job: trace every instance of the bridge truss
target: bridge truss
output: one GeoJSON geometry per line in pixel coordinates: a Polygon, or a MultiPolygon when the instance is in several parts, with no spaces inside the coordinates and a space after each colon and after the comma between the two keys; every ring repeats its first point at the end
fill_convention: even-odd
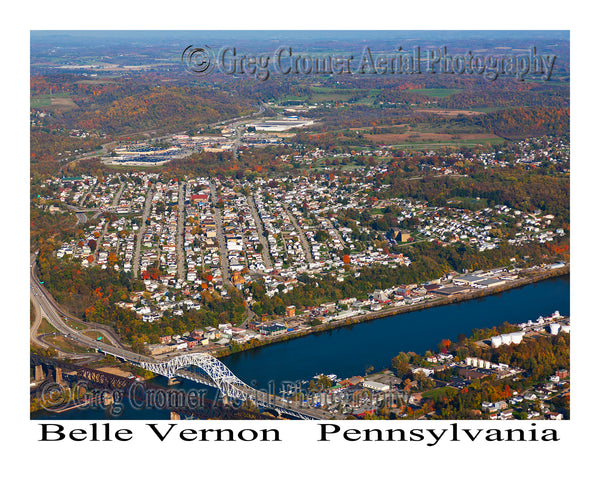
{"type": "Polygon", "coordinates": [[[270,408],[282,413],[301,419],[316,419],[311,416],[282,405],[283,400],[250,387],[237,377],[219,360],[211,355],[204,353],[196,353],[178,356],[166,362],[150,362],[140,361],[139,365],[143,368],[159,375],[169,378],[182,377],[218,388],[226,398],[242,400],[250,400],[259,406],[270,408]],[[207,374],[208,378],[197,375],[189,375],[186,369],[193,366],[199,368],[207,374]]]}
{"type": "Polygon", "coordinates": [[[243,400],[250,398],[249,391],[254,390],[243,382],[237,377],[220,361],[211,355],[203,353],[190,354],[178,356],[166,362],[161,363],[149,362],[140,362],[141,367],[145,369],[168,378],[172,378],[183,375],[176,373],[178,370],[193,366],[197,367],[204,371],[224,395],[228,397],[243,400]]]}

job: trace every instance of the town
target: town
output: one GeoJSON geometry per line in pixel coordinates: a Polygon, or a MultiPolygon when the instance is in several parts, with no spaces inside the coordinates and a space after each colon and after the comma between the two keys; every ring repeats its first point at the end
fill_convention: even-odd
{"type": "MultiPolygon", "coordinates": [[[[178,180],[165,174],[140,171],[114,173],[104,176],[57,177],[45,179],[40,188],[40,204],[50,212],[76,211],[80,222],[78,236],[60,245],[55,254],[58,259],[121,272],[144,283],[142,289],[115,303],[120,308],[130,311],[147,324],[205,309],[208,298],[216,297],[227,300],[234,290],[241,293],[246,310],[244,321],[221,321],[190,331],[176,331],[168,327],[145,346],[148,352],[158,357],[185,350],[220,354],[237,347],[310,332],[315,326],[332,325],[398,312],[416,305],[433,305],[451,298],[518,284],[524,276],[536,271],[563,269],[565,264],[520,265],[515,257],[504,267],[486,271],[452,272],[422,283],[401,284],[311,306],[280,303],[267,312],[259,300],[283,298],[301,283],[327,277],[341,283],[360,276],[362,268],[409,269],[413,258],[394,251],[394,246],[433,242],[439,245],[465,244],[481,252],[496,249],[504,241],[510,245],[547,244],[566,235],[564,229],[554,224],[554,215],[539,211],[528,213],[501,204],[473,211],[453,205],[442,207],[430,205],[425,201],[384,197],[373,203],[373,176],[387,172],[385,164],[359,166],[343,179],[332,173],[252,179],[193,177],[178,180]],[[395,222],[408,228],[390,227],[385,221],[392,211],[395,222]]],[[[181,136],[173,136],[173,141],[182,141],[181,136]]]]}

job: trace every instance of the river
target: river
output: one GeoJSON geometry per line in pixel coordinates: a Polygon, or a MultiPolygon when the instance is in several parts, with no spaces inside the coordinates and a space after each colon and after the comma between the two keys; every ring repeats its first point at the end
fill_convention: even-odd
{"type": "MultiPolygon", "coordinates": [[[[455,340],[459,334],[463,333],[469,336],[474,328],[494,327],[506,321],[515,324],[533,320],[541,315],[547,316],[558,310],[562,315],[570,316],[570,276],[566,275],[477,299],[378,319],[363,323],[339,328],[231,355],[221,359],[241,380],[259,389],[266,389],[273,381],[278,392],[283,381],[309,380],[317,374],[335,374],[341,378],[364,374],[366,369],[371,366],[377,371],[390,366],[391,359],[401,351],[412,351],[422,355],[428,350],[435,351],[441,340],[446,339],[455,340]]],[[[104,412],[97,410],[72,410],[61,415],[60,419],[105,419],[104,412]]],[[[145,412],[126,408],[120,419],[168,418],[168,413],[159,411],[145,412]]],[[[182,387],[199,389],[204,387],[186,382],[182,387]]],[[[34,418],[57,418],[50,414],[45,414],[34,418]]]]}
{"type": "Polygon", "coordinates": [[[460,303],[431,308],[378,319],[332,330],[235,354],[221,359],[242,381],[266,388],[269,381],[281,382],[289,380],[310,379],[317,374],[335,374],[342,378],[365,373],[366,367],[373,366],[375,371],[389,367],[392,358],[402,351],[412,351],[422,355],[428,350],[435,351],[442,339],[456,340],[458,334],[463,333],[469,336],[474,328],[494,327],[506,321],[515,324],[535,319],[541,315],[547,316],[557,310],[564,315],[570,314],[569,288],[571,276],[563,276],[493,295],[460,303]]]}

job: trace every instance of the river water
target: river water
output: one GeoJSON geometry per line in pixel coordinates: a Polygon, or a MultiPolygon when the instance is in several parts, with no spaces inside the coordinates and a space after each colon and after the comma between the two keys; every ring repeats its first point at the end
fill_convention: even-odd
{"type": "MultiPolygon", "coordinates": [[[[474,328],[495,327],[506,321],[515,324],[550,315],[557,310],[567,317],[570,313],[570,276],[568,275],[513,289],[502,293],[460,303],[431,308],[374,320],[274,344],[225,357],[221,360],[243,381],[257,388],[266,390],[274,383],[277,393],[284,381],[309,380],[317,374],[335,374],[342,378],[357,375],[364,375],[367,368],[371,366],[377,371],[390,366],[392,358],[402,351],[423,354],[428,350],[435,351],[442,339],[456,340],[458,334],[465,333],[468,337],[474,328]]],[[[60,415],[60,419],[109,419],[101,409],[75,409],[60,415]]],[[[168,413],[160,410],[147,411],[127,408],[119,418],[128,419],[145,419],[168,418],[168,413]]],[[[58,418],[50,413],[34,417],[39,419],[58,418]]],[[[204,388],[187,381],[182,388],[204,388]]]]}
{"type": "Polygon", "coordinates": [[[469,336],[474,328],[494,327],[506,321],[515,324],[535,319],[541,315],[547,316],[557,310],[564,315],[570,315],[569,290],[571,276],[564,276],[493,295],[457,304],[448,305],[387,317],[275,344],[225,357],[221,360],[243,381],[265,388],[269,381],[281,382],[288,380],[310,379],[317,374],[335,374],[342,378],[365,373],[366,367],[373,366],[375,372],[390,366],[392,358],[402,351],[411,351],[422,354],[429,350],[436,351],[441,339],[456,340],[458,334],[463,333],[469,336]]]}

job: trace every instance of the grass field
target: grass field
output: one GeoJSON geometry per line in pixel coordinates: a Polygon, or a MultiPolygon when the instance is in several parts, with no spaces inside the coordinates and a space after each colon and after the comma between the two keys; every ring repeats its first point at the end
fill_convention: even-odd
{"type": "Polygon", "coordinates": [[[92,331],[88,331],[84,332],[84,334],[92,339],[96,340],[100,337],[102,337],[100,341],[109,345],[111,345],[111,342],[104,338],[104,334],[102,332],[96,331],[90,330],[92,331]]]}
{"type": "Polygon", "coordinates": [[[39,98],[35,98],[31,99],[30,104],[31,108],[37,108],[49,106],[51,105],[51,98],[49,97],[37,97],[39,98]]]}
{"type": "Polygon", "coordinates": [[[71,110],[78,107],[73,101],[67,93],[59,93],[53,94],[41,95],[31,98],[30,103],[30,108],[35,108],[52,107],[61,110],[66,111],[71,110]]]}
{"type": "Polygon", "coordinates": [[[420,94],[438,98],[442,98],[462,91],[461,89],[456,89],[434,88],[428,89],[416,89],[410,90],[407,92],[420,94]]]}
{"type": "Polygon", "coordinates": [[[456,390],[451,387],[440,387],[442,388],[437,388],[423,393],[422,396],[425,399],[430,398],[437,401],[441,398],[446,397],[448,396],[447,392],[449,391],[456,390]]]}
{"type": "Polygon", "coordinates": [[[358,97],[357,103],[363,104],[372,105],[374,97],[380,93],[382,89],[340,89],[328,87],[311,86],[312,96],[286,96],[279,99],[279,103],[292,102],[296,103],[311,102],[319,103],[334,102],[348,102],[350,99],[358,97]]]}
{"type": "Polygon", "coordinates": [[[37,333],[41,335],[41,334],[56,333],[59,331],[49,323],[45,317],[42,317],[37,333]]]}
{"type": "Polygon", "coordinates": [[[448,202],[451,206],[462,208],[460,207],[468,208],[472,210],[479,210],[487,207],[488,203],[487,199],[481,199],[477,200],[476,198],[462,197],[454,197],[450,199],[449,198],[448,202]]]}
{"type": "MultiPolygon", "coordinates": [[[[84,353],[88,351],[88,349],[82,346],[73,340],[65,337],[61,334],[54,335],[47,335],[44,339],[46,343],[53,345],[58,348],[62,350],[67,352],[78,353],[84,353]]],[[[43,333],[41,329],[38,329],[38,333],[43,333]]]]}

